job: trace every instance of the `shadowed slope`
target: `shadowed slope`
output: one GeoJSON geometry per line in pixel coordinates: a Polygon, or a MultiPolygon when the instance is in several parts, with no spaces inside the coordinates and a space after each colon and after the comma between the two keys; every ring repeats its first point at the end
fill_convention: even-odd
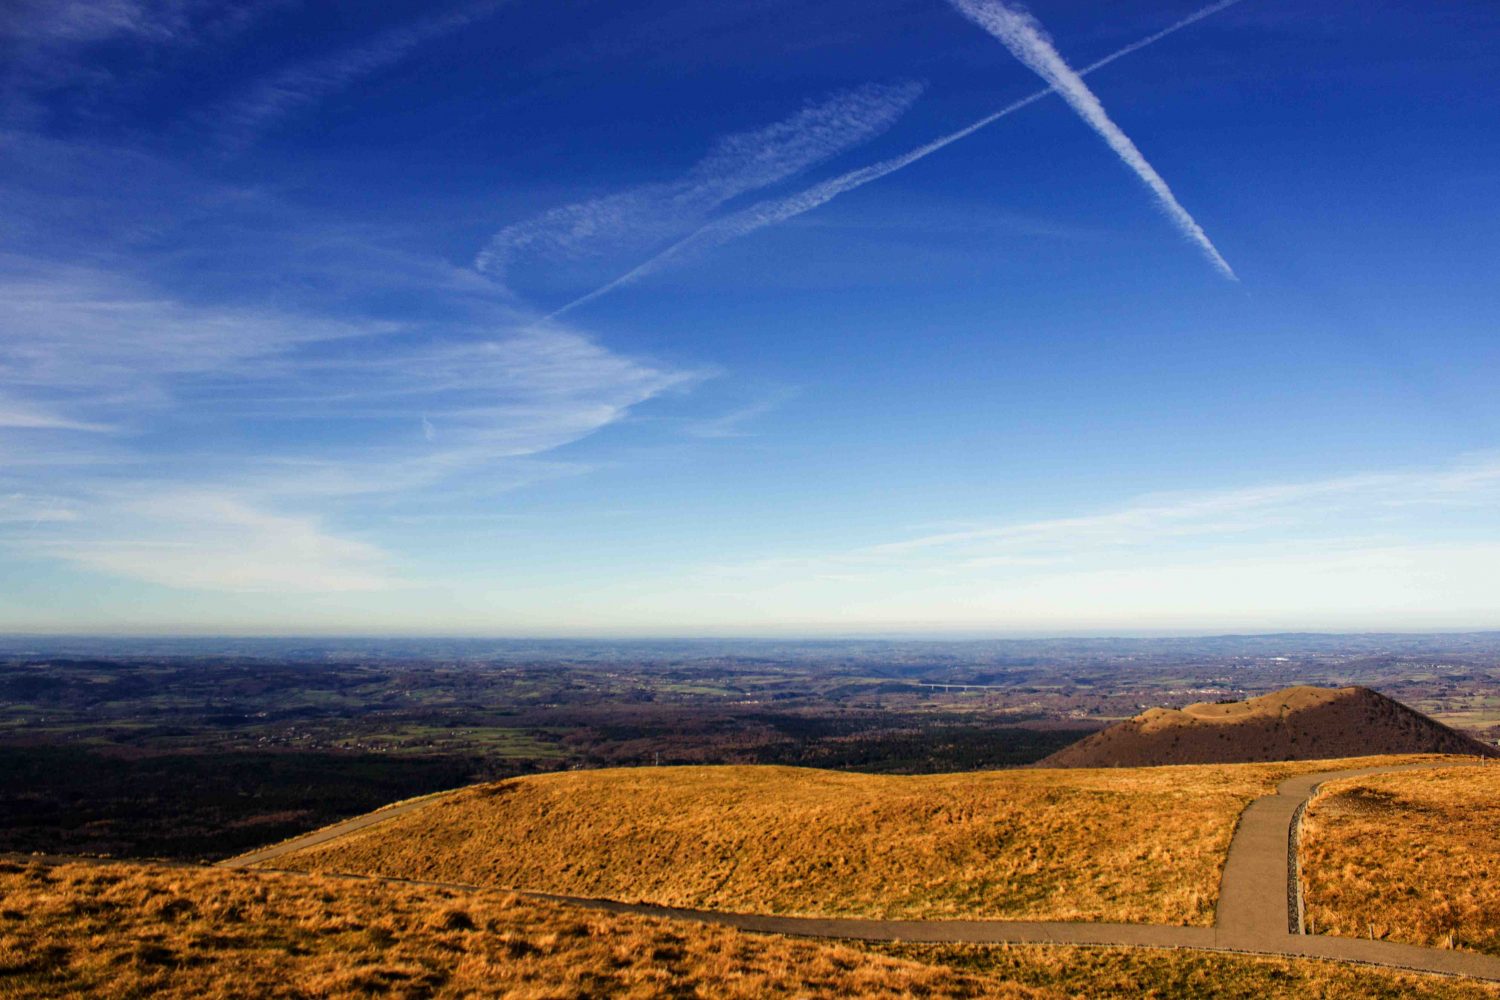
{"type": "Polygon", "coordinates": [[[1119,767],[1328,759],[1366,754],[1433,753],[1500,757],[1500,751],[1455,731],[1395,701],[1366,688],[1350,687],[1338,689],[1298,686],[1240,702],[1191,704],[1182,709],[1155,708],[1090,736],[1041,760],[1037,768],[1119,767]]]}

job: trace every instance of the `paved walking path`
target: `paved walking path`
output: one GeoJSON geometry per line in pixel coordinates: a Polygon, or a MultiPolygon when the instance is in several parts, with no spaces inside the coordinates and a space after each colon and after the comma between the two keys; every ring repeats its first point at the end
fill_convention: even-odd
{"type": "MultiPolygon", "coordinates": [[[[971,920],[895,920],[777,916],[639,904],[537,892],[518,892],[520,896],[596,910],[699,922],[756,932],[843,939],[932,943],[1012,943],[1185,948],[1336,960],[1500,981],[1500,958],[1483,954],[1362,939],[1301,934],[1297,909],[1296,858],[1292,850],[1293,824],[1308,799],[1322,782],[1397,771],[1483,765],[1464,762],[1433,763],[1363,768],[1299,775],[1279,783],[1275,794],[1256,799],[1243,811],[1227,855],[1214,927],[1198,927],[1114,923],[971,920]]],[[[241,869],[264,863],[424,807],[440,794],[382,809],[268,848],[221,862],[219,866],[241,869]]],[[[337,877],[468,891],[497,887],[350,874],[337,877]]],[[[258,870],[306,874],[258,866],[258,870]]]]}
{"type": "Polygon", "coordinates": [[[1486,765],[1482,762],[1434,762],[1417,764],[1360,768],[1300,775],[1281,781],[1275,794],[1254,800],[1243,811],[1226,859],[1214,929],[1217,946],[1235,950],[1313,957],[1387,965],[1500,981],[1500,958],[1476,953],[1345,937],[1302,934],[1300,883],[1294,838],[1303,807],[1322,783],[1382,773],[1486,765]]]}
{"type": "Polygon", "coordinates": [[[1301,936],[1300,889],[1293,842],[1295,821],[1300,821],[1301,810],[1319,786],[1325,782],[1382,773],[1477,765],[1460,762],[1359,768],[1294,776],[1278,784],[1276,794],[1253,800],[1242,813],[1226,859],[1214,927],[1228,939],[1253,947],[1278,942],[1289,934],[1301,936]]]}

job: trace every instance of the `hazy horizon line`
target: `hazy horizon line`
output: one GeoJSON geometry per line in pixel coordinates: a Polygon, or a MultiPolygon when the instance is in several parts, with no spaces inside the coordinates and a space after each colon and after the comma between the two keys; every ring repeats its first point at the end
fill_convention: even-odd
{"type": "Polygon", "coordinates": [[[657,641],[797,641],[820,642],[834,641],[911,640],[964,642],[1017,640],[1022,641],[1081,639],[1149,639],[1266,638],[1288,636],[1347,637],[1500,635],[1500,625],[1439,627],[1388,627],[1379,629],[1283,627],[1262,629],[1178,628],[1035,630],[935,629],[759,632],[562,632],[540,633],[424,632],[353,632],[113,631],[0,631],[0,640],[117,640],[140,641],[200,640],[244,641],[249,640],[315,641],[457,641],[540,642],[590,641],[631,643],[657,641]]]}

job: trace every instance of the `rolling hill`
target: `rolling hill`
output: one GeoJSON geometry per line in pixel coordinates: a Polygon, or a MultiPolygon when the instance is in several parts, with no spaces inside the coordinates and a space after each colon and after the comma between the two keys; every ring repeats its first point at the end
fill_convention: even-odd
{"type": "MultiPolygon", "coordinates": [[[[1251,799],[1270,793],[1283,777],[1327,767],[1321,762],[1163,768],[976,772],[943,775],[885,776],[766,766],[644,767],[529,776],[462,790],[380,823],[267,861],[270,867],[329,873],[349,872],[748,912],[923,919],[966,917],[1134,922],[1205,926],[1212,923],[1224,859],[1240,812],[1251,799]]],[[[1394,763],[1411,758],[1363,759],[1358,764],[1394,763]]]]}
{"type": "Polygon", "coordinates": [[[1239,702],[1191,704],[1181,709],[1155,708],[1096,733],[1037,762],[1036,768],[1142,767],[1163,765],[1315,760],[1370,754],[1436,753],[1500,757],[1500,752],[1374,691],[1362,687],[1326,688],[1297,686],[1239,702]]]}

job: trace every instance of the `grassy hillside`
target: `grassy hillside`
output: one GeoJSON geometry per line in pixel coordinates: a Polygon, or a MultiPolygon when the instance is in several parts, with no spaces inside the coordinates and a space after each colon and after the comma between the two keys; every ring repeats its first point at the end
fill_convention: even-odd
{"type": "Polygon", "coordinates": [[[1418,944],[1461,947],[1500,955],[1500,765],[1486,767],[1375,776],[1326,784],[1310,805],[1304,821],[1301,853],[1308,914],[1319,933],[1365,936],[1373,930],[1377,937],[1418,944]]]}
{"type": "Polygon", "coordinates": [[[1046,1000],[1063,994],[1011,985],[997,978],[875,954],[836,944],[746,935],[720,928],[581,912],[495,893],[458,896],[437,890],[327,879],[119,865],[42,868],[0,864],[0,997],[219,998],[264,997],[301,998],[479,996],[528,998],[601,996],[622,997],[962,997],[1046,1000]]]}
{"type": "Polygon", "coordinates": [[[466,790],[376,827],[275,860],[271,865],[313,871],[367,873],[718,909],[794,914],[934,918],[973,917],[1211,924],[1223,859],[1241,808],[1290,774],[1346,766],[1346,762],[1090,770],[1012,771],[923,776],[875,776],[778,767],[683,767],[572,772],[523,778],[466,790]]]}
{"type": "Polygon", "coordinates": [[[757,998],[765,996],[1049,1000],[1118,997],[1194,998],[1211,995],[1237,1000],[1289,997],[1497,1000],[1500,987],[1334,964],[1173,951],[1016,947],[868,947],[745,934],[722,928],[579,911],[494,892],[466,893],[328,878],[126,865],[43,867],[0,864],[0,998],[348,998],[369,996],[555,998],[591,996],[757,998]]]}

